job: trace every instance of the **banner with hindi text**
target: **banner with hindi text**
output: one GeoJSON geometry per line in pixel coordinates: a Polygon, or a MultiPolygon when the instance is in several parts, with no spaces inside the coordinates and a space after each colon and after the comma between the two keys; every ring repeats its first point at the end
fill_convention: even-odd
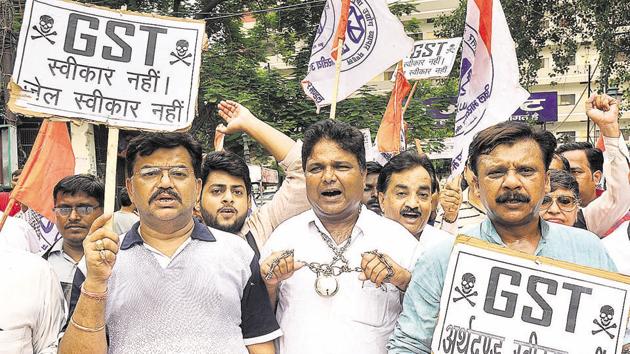
{"type": "Polygon", "coordinates": [[[204,21],[170,18],[83,5],[78,3],[56,0],[27,0],[12,79],[10,109],[16,112],[31,116],[77,118],[118,127],[169,131],[187,129],[195,116],[202,46],[205,28],[204,21]]]}

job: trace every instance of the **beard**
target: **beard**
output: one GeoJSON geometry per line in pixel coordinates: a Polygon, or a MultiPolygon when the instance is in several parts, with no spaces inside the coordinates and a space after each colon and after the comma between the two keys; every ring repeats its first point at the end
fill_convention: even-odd
{"type": "Polygon", "coordinates": [[[224,225],[226,224],[219,224],[218,220],[217,220],[216,216],[212,215],[206,210],[202,206],[201,213],[205,224],[210,227],[226,232],[236,234],[242,229],[244,224],[247,217],[247,214],[238,217],[230,224],[224,225]]]}

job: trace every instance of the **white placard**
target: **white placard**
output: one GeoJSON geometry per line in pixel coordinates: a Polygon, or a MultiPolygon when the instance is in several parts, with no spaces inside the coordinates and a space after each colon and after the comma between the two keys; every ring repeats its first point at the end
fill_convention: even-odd
{"type": "MultiPolygon", "coordinates": [[[[432,347],[434,353],[508,353],[513,354],[538,353],[605,354],[621,353],[628,317],[630,288],[627,278],[619,275],[541,258],[537,260],[507,254],[489,249],[457,242],[451,255],[440,305],[439,320],[434,333],[432,347]]],[[[482,241],[475,240],[479,244],[488,244],[482,241]]]]}
{"type": "Polygon", "coordinates": [[[403,60],[403,66],[405,77],[409,80],[417,80],[448,76],[450,73],[461,43],[461,37],[446,39],[423,40],[414,42],[413,52],[403,60]]]}
{"type": "Polygon", "coordinates": [[[55,0],[27,0],[12,80],[22,89],[12,89],[12,109],[24,114],[45,117],[55,116],[82,119],[118,127],[168,131],[187,129],[195,116],[198,87],[202,44],[204,37],[205,22],[170,18],[85,6],[71,2],[55,0]]]}

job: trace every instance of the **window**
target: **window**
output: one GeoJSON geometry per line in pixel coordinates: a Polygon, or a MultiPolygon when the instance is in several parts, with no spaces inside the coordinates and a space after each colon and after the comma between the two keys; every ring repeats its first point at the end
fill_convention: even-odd
{"type": "Polygon", "coordinates": [[[569,66],[575,66],[576,63],[575,56],[574,54],[573,56],[569,58],[568,63],[569,66]]]}
{"type": "Polygon", "coordinates": [[[423,33],[421,32],[417,32],[419,33],[412,33],[408,35],[416,41],[424,39],[423,38],[423,33]]]}
{"type": "Polygon", "coordinates": [[[541,68],[549,68],[549,58],[542,58],[542,64],[541,68]]]}
{"type": "Polygon", "coordinates": [[[574,105],[575,103],[575,94],[562,94],[560,95],[559,96],[559,105],[561,106],[574,105]]]}
{"type": "Polygon", "coordinates": [[[574,131],[567,131],[563,132],[558,132],[557,135],[557,139],[558,145],[562,144],[575,142],[576,138],[576,132],[574,131]]]}
{"type": "Polygon", "coordinates": [[[427,24],[430,24],[435,22],[435,18],[428,18],[426,21],[427,24]]]}

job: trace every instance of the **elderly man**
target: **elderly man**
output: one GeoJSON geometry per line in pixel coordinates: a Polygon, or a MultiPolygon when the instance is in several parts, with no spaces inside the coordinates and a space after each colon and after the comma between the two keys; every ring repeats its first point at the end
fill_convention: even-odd
{"type": "Polygon", "coordinates": [[[424,249],[442,238],[447,237],[448,233],[437,229],[427,224],[432,210],[432,197],[437,179],[433,165],[426,154],[419,155],[413,151],[407,151],[394,156],[382,169],[378,179],[379,202],[382,207],[385,217],[396,221],[406,228],[421,244],[424,249]]]}
{"type": "Polygon", "coordinates": [[[53,190],[54,209],[56,216],[55,224],[62,236],[56,243],[41,256],[49,262],[60,281],[66,302],[70,304],[70,298],[74,276],[78,268],[78,263],[84,254],[83,242],[94,221],[103,214],[104,184],[93,175],[85,174],[80,174],[66,177],[59,181],[53,190]]]}
{"type": "MultiPolygon", "coordinates": [[[[610,271],[617,270],[597,236],[587,231],[543,221],[539,215],[539,210],[549,182],[547,172],[556,144],[555,139],[551,133],[534,131],[528,124],[517,122],[503,122],[479,132],[474,138],[470,146],[470,168],[474,174],[473,183],[478,187],[481,201],[487,213],[487,219],[463,233],[482,240],[528,254],[547,257],[610,271]]],[[[389,353],[430,353],[432,339],[438,316],[442,291],[450,253],[453,246],[454,237],[450,237],[426,252],[416,265],[404,301],[404,308],[388,345],[389,353]]]]}
{"type": "Polygon", "coordinates": [[[127,155],[126,188],[139,213],[140,221],[119,241],[118,235],[102,226],[111,218],[105,215],[96,220],[84,242],[87,273],[78,303],[60,347],[60,353],[191,353],[273,353],[273,339],[281,334],[269,303],[269,299],[253,252],[244,240],[219,230],[209,228],[193,219],[193,209],[200,196],[201,147],[190,135],[181,133],[148,133],[139,135],[130,142],[127,155]]]}
{"type": "Polygon", "coordinates": [[[378,182],[378,178],[381,171],[382,167],[378,162],[372,161],[367,161],[367,172],[365,185],[363,194],[362,203],[370,210],[380,215],[383,213],[381,207],[379,203],[379,195],[377,186],[378,182]]]}
{"type": "Polygon", "coordinates": [[[275,228],[285,220],[308,209],[304,184],[304,177],[300,157],[301,142],[297,142],[252,115],[249,110],[236,102],[222,101],[219,105],[219,115],[226,121],[227,126],[220,125],[216,130],[225,134],[245,132],[269,151],[284,169],[286,173],[285,180],[271,201],[253,211],[250,216],[252,187],[248,167],[243,158],[231,152],[221,151],[209,153],[204,159],[201,176],[203,183],[201,202],[201,212],[206,225],[228,232],[235,233],[246,239],[257,254],[275,228]]]}
{"type": "Polygon", "coordinates": [[[353,353],[384,353],[386,341],[401,310],[401,298],[410,278],[409,270],[415,262],[418,243],[401,225],[367,210],[361,203],[366,171],[365,154],[362,133],[345,123],[326,120],[313,125],[305,132],[302,158],[306,179],[307,198],[313,209],[285,221],[276,229],[262,251],[261,271],[273,302],[278,302],[277,314],[284,336],[278,340],[279,353],[322,354],[353,353]]]}
{"type": "Polygon", "coordinates": [[[606,95],[593,95],[586,101],[585,108],[587,115],[598,127],[603,137],[605,151],[603,152],[586,142],[565,144],[559,147],[556,151],[569,161],[571,172],[575,177],[579,185],[581,208],[578,213],[576,227],[587,229],[601,237],[605,236],[607,231],[630,210],[630,183],[628,183],[628,177],[630,170],[627,159],[628,151],[618,123],[619,115],[619,103],[614,99],[606,95]],[[596,187],[603,175],[606,179],[607,190],[599,197],[596,196],[596,187]]]}

